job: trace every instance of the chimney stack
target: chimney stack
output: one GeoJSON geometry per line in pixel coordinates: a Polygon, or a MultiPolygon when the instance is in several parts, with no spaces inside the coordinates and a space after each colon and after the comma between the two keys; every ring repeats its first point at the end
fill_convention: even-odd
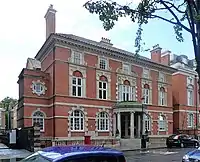
{"type": "Polygon", "coordinates": [[[55,33],[56,23],[56,12],[57,12],[54,8],[53,10],[53,5],[51,4],[48,9],[44,17],[46,20],[46,40],[50,35],[51,33],[55,33]]]}
{"type": "Polygon", "coordinates": [[[158,44],[152,47],[154,48],[150,51],[151,53],[151,60],[158,63],[161,63],[161,52],[162,48],[158,46],[160,45],[158,44]]]}

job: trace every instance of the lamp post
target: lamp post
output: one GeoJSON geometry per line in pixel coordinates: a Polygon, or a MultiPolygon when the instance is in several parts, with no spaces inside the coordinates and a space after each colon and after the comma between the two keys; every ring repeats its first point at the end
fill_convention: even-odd
{"type": "Polygon", "coordinates": [[[142,117],[141,124],[142,122],[140,135],[142,138],[143,132],[143,130],[144,128],[143,129],[144,121],[143,117],[144,113],[144,106],[143,102],[145,98],[143,97],[141,98],[142,104],[142,117]]]}
{"type": "Polygon", "coordinates": [[[195,90],[196,94],[195,93],[196,97],[196,126],[195,137],[197,138],[198,122],[198,86],[197,88],[198,84],[197,75],[195,75],[195,88],[196,86],[195,90]]]}

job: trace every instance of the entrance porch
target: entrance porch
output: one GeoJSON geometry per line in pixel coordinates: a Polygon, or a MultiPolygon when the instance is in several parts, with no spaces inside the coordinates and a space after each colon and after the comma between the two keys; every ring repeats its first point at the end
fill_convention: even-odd
{"type": "Polygon", "coordinates": [[[141,138],[142,134],[146,133],[145,132],[145,130],[144,115],[146,110],[146,106],[136,102],[130,101],[126,102],[121,102],[117,104],[114,110],[114,124],[113,122],[114,130],[114,134],[121,138],[125,139],[141,138]]]}

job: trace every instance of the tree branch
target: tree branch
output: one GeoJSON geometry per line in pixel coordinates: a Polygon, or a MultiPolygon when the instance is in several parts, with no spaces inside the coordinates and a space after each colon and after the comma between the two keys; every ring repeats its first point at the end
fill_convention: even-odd
{"type": "Polygon", "coordinates": [[[190,29],[182,24],[179,19],[171,9],[172,8],[168,8],[170,7],[164,2],[166,1],[160,0],[161,4],[163,4],[173,16],[176,20],[177,21],[177,25],[181,26],[181,27],[190,33],[192,32],[191,29],[190,29]]]}

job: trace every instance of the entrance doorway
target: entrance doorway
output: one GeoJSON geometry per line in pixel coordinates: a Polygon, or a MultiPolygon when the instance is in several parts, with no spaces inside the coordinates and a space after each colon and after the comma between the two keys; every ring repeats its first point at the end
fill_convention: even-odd
{"type": "Polygon", "coordinates": [[[130,138],[130,113],[126,112],[122,112],[124,113],[121,113],[121,138],[130,138]]]}

